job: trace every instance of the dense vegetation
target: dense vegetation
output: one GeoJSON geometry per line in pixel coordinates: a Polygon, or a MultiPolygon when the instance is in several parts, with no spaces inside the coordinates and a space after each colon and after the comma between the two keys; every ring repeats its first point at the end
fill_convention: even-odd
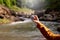
{"type": "Polygon", "coordinates": [[[4,5],[10,8],[15,5],[16,5],[16,0],[0,0],[0,4],[4,5]]]}
{"type": "Polygon", "coordinates": [[[60,9],[60,0],[46,0],[48,3],[47,7],[53,9],[60,9]]]}
{"type": "MultiPolygon", "coordinates": [[[[60,7],[60,0],[46,0],[47,4],[48,2],[47,8],[51,8],[54,9],[55,8],[59,9],[60,7]]],[[[16,1],[18,0],[0,0],[0,4],[4,5],[10,8],[13,8],[13,6],[18,6],[16,4],[18,3],[16,1]]],[[[20,0],[24,3],[21,3],[21,5],[25,3],[24,1],[26,0],[20,0]]]]}

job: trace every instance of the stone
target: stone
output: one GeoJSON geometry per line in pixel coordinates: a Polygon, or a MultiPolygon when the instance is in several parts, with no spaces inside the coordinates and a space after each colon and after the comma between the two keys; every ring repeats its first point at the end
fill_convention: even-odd
{"type": "Polygon", "coordinates": [[[57,31],[60,32],[60,27],[59,28],[58,26],[57,31]]]}
{"type": "Polygon", "coordinates": [[[3,19],[5,17],[1,16],[0,15],[0,19],[3,19]]]}

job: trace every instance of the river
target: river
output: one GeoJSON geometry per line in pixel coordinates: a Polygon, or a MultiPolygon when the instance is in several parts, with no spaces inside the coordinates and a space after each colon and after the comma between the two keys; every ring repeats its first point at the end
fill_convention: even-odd
{"type": "MultiPolygon", "coordinates": [[[[46,40],[39,30],[37,29],[35,24],[30,20],[27,20],[23,22],[14,22],[10,24],[6,24],[0,25],[0,40],[46,40]]],[[[58,34],[59,33],[60,33],[60,32],[57,31],[56,28],[60,26],[60,23],[56,22],[43,21],[40,21],[47,26],[47,27],[51,29],[52,32],[53,30],[53,32],[58,34]]]]}

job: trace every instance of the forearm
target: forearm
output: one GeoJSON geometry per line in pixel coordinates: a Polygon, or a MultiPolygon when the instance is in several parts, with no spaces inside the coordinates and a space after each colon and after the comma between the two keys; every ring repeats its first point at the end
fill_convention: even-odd
{"type": "Polygon", "coordinates": [[[41,32],[44,36],[45,37],[48,39],[51,39],[52,40],[56,38],[56,37],[60,37],[60,35],[55,34],[43,24],[40,22],[38,24],[37,22],[37,27],[41,32]]]}

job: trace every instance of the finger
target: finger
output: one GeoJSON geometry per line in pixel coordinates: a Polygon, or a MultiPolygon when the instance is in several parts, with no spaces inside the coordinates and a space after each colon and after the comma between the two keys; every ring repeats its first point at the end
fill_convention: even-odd
{"type": "Polygon", "coordinates": [[[37,15],[34,15],[34,20],[39,20],[37,15]]]}

